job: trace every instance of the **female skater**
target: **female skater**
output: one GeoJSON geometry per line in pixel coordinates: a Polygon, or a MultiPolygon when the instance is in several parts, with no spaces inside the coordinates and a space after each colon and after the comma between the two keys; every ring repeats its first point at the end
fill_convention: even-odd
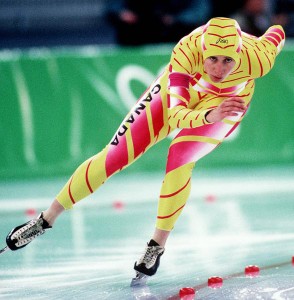
{"type": "Polygon", "coordinates": [[[244,117],[254,92],[255,79],[266,75],[273,67],[276,57],[284,45],[285,35],[282,26],[272,26],[259,38],[241,31],[237,22],[232,18],[214,18],[181,39],[173,49],[170,60],[164,71],[148,88],[125,118],[110,142],[102,151],[87,160],[79,166],[57,196],[49,208],[42,212],[37,218],[15,228],[6,236],[7,249],[16,250],[23,247],[52,227],[56,219],[64,210],[72,208],[75,204],[95,191],[111,176],[130,165],[155,144],[165,138],[176,128],[181,129],[170,144],[166,166],[166,171],[159,196],[157,220],[154,233],[142,256],[134,265],[139,280],[142,276],[151,276],[156,273],[167,239],[186,203],[190,192],[192,171],[196,162],[213,150],[236,129],[244,117]]]}

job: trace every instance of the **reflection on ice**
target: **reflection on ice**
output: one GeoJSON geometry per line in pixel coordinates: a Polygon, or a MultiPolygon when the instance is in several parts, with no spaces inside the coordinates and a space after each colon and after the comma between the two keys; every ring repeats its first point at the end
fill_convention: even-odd
{"type": "Polygon", "coordinates": [[[145,286],[133,287],[131,289],[133,294],[134,300],[158,300],[159,298],[152,294],[148,285],[143,285],[145,286]]]}

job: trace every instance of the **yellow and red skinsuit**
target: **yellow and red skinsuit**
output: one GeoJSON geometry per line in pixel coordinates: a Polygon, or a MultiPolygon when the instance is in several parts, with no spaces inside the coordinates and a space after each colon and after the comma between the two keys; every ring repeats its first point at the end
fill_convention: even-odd
{"type": "Polygon", "coordinates": [[[102,151],[90,158],[80,165],[56,198],[65,209],[70,209],[73,205],[93,192],[111,176],[131,164],[156,143],[166,137],[176,128],[180,129],[179,133],[174,137],[169,148],[165,175],[160,193],[156,228],[171,231],[187,200],[190,192],[192,170],[196,162],[217,147],[239,124],[244,114],[237,117],[231,117],[215,123],[208,123],[205,118],[206,113],[216,107],[225,99],[232,96],[243,98],[248,106],[252,98],[254,90],[254,79],[261,77],[268,73],[273,66],[276,57],[283,47],[285,35],[281,26],[271,26],[262,37],[258,38],[242,32],[235,20],[224,18],[213,18],[205,25],[198,28],[180,40],[173,50],[170,61],[164,72],[152,83],[125,118],[111,141],[102,151]],[[221,83],[214,83],[204,71],[203,66],[204,58],[215,55],[223,55],[233,57],[236,61],[236,65],[232,73],[221,83]]]}

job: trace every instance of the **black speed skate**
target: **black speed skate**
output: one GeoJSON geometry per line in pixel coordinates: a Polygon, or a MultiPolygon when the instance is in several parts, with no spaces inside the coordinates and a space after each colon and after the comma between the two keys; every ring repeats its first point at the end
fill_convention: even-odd
{"type": "Polygon", "coordinates": [[[160,262],[160,257],[163,255],[164,251],[164,247],[158,245],[155,241],[151,240],[149,244],[148,243],[143,254],[141,258],[136,262],[135,263],[134,268],[136,272],[136,277],[132,279],[131,286],[142,285],[144,285],[147,281],[148,277],[154,275],[156,272],[159,266],[160,262]]]}
{"type": "Polygon", "coordinates": [[[43,218],[43,213],[42,213],[35,219],[33,219],[24,224],[23,224],[12,229],[10,233],[7,235],[6,240],[7,247],[3,248],[7,250],[9,249],[14,251],[24,247],[37,237],[45,233],[47,230],[52,228],[52,226],[49,226],[48,222],[43,218]]]}

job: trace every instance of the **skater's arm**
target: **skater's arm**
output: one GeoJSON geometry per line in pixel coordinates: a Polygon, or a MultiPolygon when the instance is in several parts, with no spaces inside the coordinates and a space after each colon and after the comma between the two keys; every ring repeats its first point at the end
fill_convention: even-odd
{"type": "Polygon", "coordinates": [[[285,40],[285,33],[282,27],[278,25],[274,25],[269,28],[260,38],[253,37],[248,35],[244,33],[243,40],[244,50],[242,50],[244,59],[246,62],[248,73],[252,78],[258,78],[263,76],[267,74],[273,67],[277,56],[283,48],[285,40]]]}
{"type": "MultiPolygon", "coordinates": [[[[208,123],[206,119],[205,120],[205,115],[212,109],[195,110],[188,108],[190,97],[189,91],[187,87],[183,86],[170,86],[168,93],[168,111],[169,123],[172,128],[193,128],[201,126],[208,123]]],[[[180,76],[184,77],[186,75],[180,73],[176,76],[180,77],[180,76]]]]}
{"type": "Polygon", "coordinates": [[[199,28],[191,34],[183,38],[176,46],[173,50],[170,63],[169,70],[168,102],[168,111],[169,123],[172,128],[193,128],[201,126],[208,123],[205,118],[205,116],[210,109],[200,110],[196,110],[189,108],[190,99],[189,86],[190,79],[198,72],[203,62],[201,53],[197,46],[197,39],[200,38],[202,30],[199,28]]]}

